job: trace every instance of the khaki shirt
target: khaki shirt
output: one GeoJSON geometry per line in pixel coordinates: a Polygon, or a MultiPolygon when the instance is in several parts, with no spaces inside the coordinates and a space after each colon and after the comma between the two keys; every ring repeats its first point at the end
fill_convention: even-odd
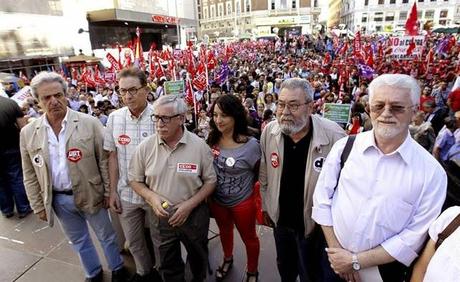
{"type": "Polygon", "coordinates": [[[216,175],[213,166],[213,157],[210,148],[202,139],[184,129],[184,133],[175,149],[169,148],[165,142],[156,134],[143,141],[137,148],[130,163],[128,177],[129,181],[134,181],[144,183],[164,200],[174,205],[189,199],[194,196],[205,183],[216,183],[216,175]]]}

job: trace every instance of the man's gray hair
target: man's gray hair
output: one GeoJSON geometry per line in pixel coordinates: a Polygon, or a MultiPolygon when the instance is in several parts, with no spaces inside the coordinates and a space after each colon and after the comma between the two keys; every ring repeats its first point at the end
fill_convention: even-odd
{"type": "Polygon", "coordinates": [[[285,88],[291,90],[301,89],[305,95],[306,96],[306,100],[307,102],[311,102],[314,98],[314,92],[312,87],[308,81],[304,79],[300,78],[290,78],[281,83],[280,92],[285,88]]]}
{"type": "Polygon", "coordinates": [[[32,79],[30,84],[31,90],[33,97],[37,99],[38,101],[38,95],[37,90],[40,85],[44,83],[59,82],[62,86],[63,92],[64,90],[64,96],[67,92],[67,87],[68,89],[67,83],[63,77],[59,74],[54,72],[43,71],[38,74],[32,79]]]}
{"type": "Polygon", "coordinates": [[[188,109],[186,104],[184,100],[178,95],[163,95],[154,102],[153,107],[155,109],[156,109],[160,106],[171,104],[173,104],[174,108],[175,108],[175,113],[173,114],[184,114],[186,113],[188,109]]]}
{"type": "Polygon", "coordinates": [[[369,102],[372,102],[373,95],[376,89],[383,86],[388,86],[403,89],[409,89],[411,98],[413,106],[419,105],[420,101],[420,94],[421,90],[417,80],[412,77],[408,75],[402,74],[382,74],[373,80],[369,85],[368,91],[369,93],[369,102]]]}

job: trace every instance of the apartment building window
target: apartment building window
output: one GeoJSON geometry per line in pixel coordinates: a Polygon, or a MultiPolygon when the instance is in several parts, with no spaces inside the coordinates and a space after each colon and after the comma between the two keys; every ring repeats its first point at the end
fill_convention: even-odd
{"type": "Polygon", "coordinates": [[[374,21],[379,22],[383,21],[383,12],[376,12],[374,15],[374,21]]]}
{"type": "Polygon", "coordinates": [[[216,16],[215,5],[211,5],[211,18],[215,18],[216,16]]]}
{"type": "Polygon", "coordinates": [[[376,32],[381,32],[382,30],[382,26],[376,26],[376,32]]]}
{"type": "Polygon", "coordinates": [[[418,0],[418,2],[424,2],[424,0],[418,0]]]}
{"type": "Polygon", "coordinates": [[[432,19],[434,16],[434,10],[426,10],[425,13],[425,18],[428,19],[432,19]]]}
{"type": "Polygon", "coordinates": [[[394,21],[394,14],[392,11],[391,13],[387,13],[385,17],[385,21],[394,21]]]}
{"type": "Polygon", "coordinates": [[[367,22],[367,14],[363,14],[362,17],[362,21],[363,23],[367,22]]]}
{"type": "Polygon", "coordinates": [[[231,2],[227,2],[227,15],[231,15],[232,11],[232,3],[231,2]]]}
{"type": "Polygon", "coordinates": [[[399,20],[405,20],[407,17],[407,11],[401,11],[399,14],[399,20]]]}
{"type": "Polygon", "coordinates": [[[296,7],[296,2],[298,1],[294,0],[292,2],[292,8],[295,9],[296,7]]]}
{"type": "Polygon", "coordinates": [[[365,6],[368,6],[369,2],[369,0],[365,0],[364,3],[365,6]]]}
{"type": "Polygon", "coordinates": [[[209,16],[208,11],[208,7],[204,7],[203,10],[203,19],[207,19],[209,16]]]}
{"type": "Polygon", "coordinates": [[[396,2],[396,0],[390,0],[390,4],[395,4],[396,2]]]}
{"type": "Polygon", "coordinates": [[[445,26],[447,22],[446,20],[439,20],[439,25],[441,25],[445,26]]]}
{"type": "Polygon", "coordinates": [[[241,8],[240,1],[236,1],[235,4],[235,10],[236,14],[237,14],[239,15],[241,11],[241,8]]]}
{"type": "Polygon", "coordinates": [[[408,3],[409,0],[402,0],[402,2],[403,4],[408,3]]]}
{"type": "Polygon", "coordinates": [[[223,3],[219,3],[218,6],[218,17],[223,17],[224,13],[224,8],[223,3]]]}
{"type": "Polygon", "coordinates": [[[271,0],[271,10],[275,10],[276,7],[275,0],[271,0]]]}
{"type": "Polygon", "coordinates": [[[245,0],[244,4],[245,8],[246,13],[247,12],[250,12],[251,9],[250,2],[249,0],[245,0]]]}
{"type": "Polygon", "coordinates": [[[440,18],[446,18],[448,15],[448,10],[442,10],[440,13],[440,18]]]}
{"type": "Polygon", "coordinates": [[[385,4],[384,3],[384,0],[378,0],[378,4],[381,5],[385,4]]]}
{"type": "Polygon", "coordinates": [[[422,18],[423,11],[419,10],[421,11],[417,11],[417,18],[420,19],[422,18]]]}

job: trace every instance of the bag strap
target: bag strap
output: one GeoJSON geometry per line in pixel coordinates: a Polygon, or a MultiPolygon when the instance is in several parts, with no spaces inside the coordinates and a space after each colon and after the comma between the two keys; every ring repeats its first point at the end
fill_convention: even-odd
{"type": "Polygon", "coordinates": [[[340,170],[337,179],[337,183],[335,187],[334,188],[334,193],[336,189],[337,189],[341,173],[342,170],[348,158],[353,146],[354,142],[356,138],[356,135],[349,135],[347,139],[347,141],[341,155],[340,160],[340,170]]]}
{"type": "Polygon", "coordinates": [[[446,239],[460,226],[460,214],[458,214],[446,228],[438,235],[438,239],[435,245],[435,249],[438,249],[439,247],[444,241],[446,239]]]}

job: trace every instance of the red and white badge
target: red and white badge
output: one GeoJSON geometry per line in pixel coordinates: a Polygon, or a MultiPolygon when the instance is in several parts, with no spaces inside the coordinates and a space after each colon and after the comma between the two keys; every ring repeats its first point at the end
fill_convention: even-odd
{"type": "Polygon", "coordinates": [[[76,162],[75,163],[81,160],[82,158],[82,153],[80,149],[76,148],[70,148],[67,154],[67,159],[72,162],[76,162]]]}
{"type": "Polygon", "coordinates": [[[198,166],[197,164],[189,163],[178,163],[177,166],[177,172],[190,173],[197,173],[198,171],[198,166]]]}
{"type": "Polygon", "coordinates": [[[127,145],[131,142],[131,138],[127,135],[123,134],[118,137],[118,143],[121,145],[127,145]]]}
{"type": "Polygon", "coordinates": [[[273,168],[277,168],[279,165],[279,156],[278,154],[274,152],[274,153],[271,154],[271,163],[273,168]]]}

